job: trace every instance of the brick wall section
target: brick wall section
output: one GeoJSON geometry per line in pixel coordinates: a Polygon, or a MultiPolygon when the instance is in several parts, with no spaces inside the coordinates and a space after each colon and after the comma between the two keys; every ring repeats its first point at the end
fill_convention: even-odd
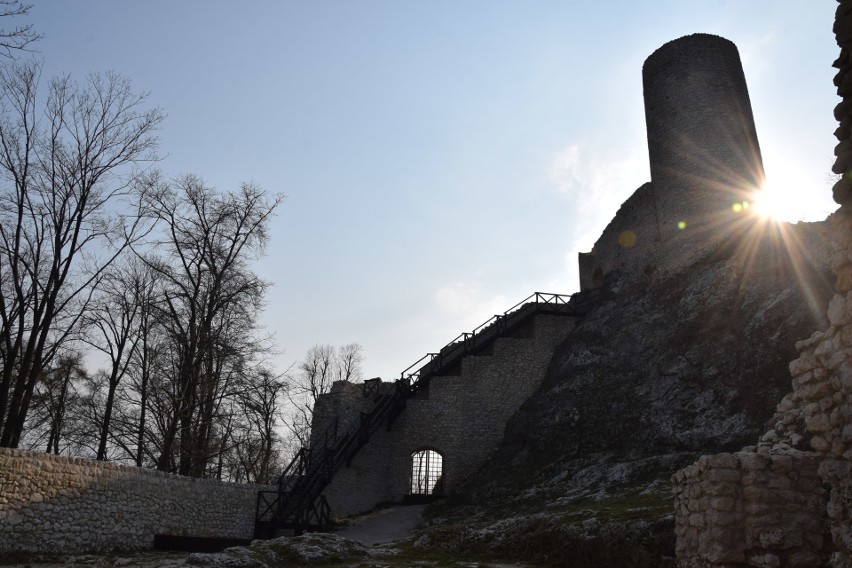
{"type": "Polygon", "coordinates": [[[105,462],[0,448],[0,553],[17,551],[74,553],[119,550],[143,550],[152,548],[154,534],[208,537],[252,539],[257,492],[265,487],[190,478],[105,462]]]}
{"type": "Polygon", "coordinates": [[[485,462],[502,439],[506,422],[543,381],[555,346],[566,338],[577,320],[563,316],[535,315],[530,326],[517,332],[513,337],[497,338],[490,355],[467,356],[463,361],[460,376],[432,376],[427,389],[407,401],[405,409],[390,430],[378,430],[352,461],[351,467],[341,467],[324,493],[336,515],[345,516],[368,510],[383,501],[399,501],[408,493],[412,452],[427,448],[437,450],[444,458],[443,478],[445,491],[450,493],[485,462]]]}

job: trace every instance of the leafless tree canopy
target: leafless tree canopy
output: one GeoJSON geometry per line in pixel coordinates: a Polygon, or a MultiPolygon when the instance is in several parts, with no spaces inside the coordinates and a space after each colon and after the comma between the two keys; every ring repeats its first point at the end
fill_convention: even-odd
{"type": "Polygon", "coordinates": [[[144,220],[135,190],[139,182],[138,165],[155,158],[155,129],[163,118],[159,109],[144,109],[145,96],[133,93],[129,81],[115,74],[93,75],[82,86],[65,76],[50,81],[44,96],[39,92],[41,69],[37,63],[12,64],[0,69],[0,284],[0,361],[3,365],[0,380],[0,445],[17,447],[36,384],[60,347],[74,336],[106,269],[130,244],[144,233],[144,220]]]}
{"type": "MultiPolygon", "coordinates": [[[[19,51],[29,51],[34,43],[44,37],[35,31],[32,24],[26,24],[10,27],[0,27],[0,54],[10,59],[14,57],[15,53],[19,51]]],[[[28,15],[32,5],[23,3],[18,0],[0,0],[0,18],[11,18],[28,15]]]]}
{"type": "MultiPolygon", "coordinates": [[[[249,266],[266,247],[270,219],[283,198],[248,183],[231,192],[214,189],[193,175],[167,180],[150,164],[157,159],[155,133],[164,117],[161,110],[147,106],[147,94],[135,92],[126,78],[114,73],[92,74],[80,83],[65,75],[44,81],[40,63],[15,61],[14,55],[40,38],[29,25],[0,29],[0,101],[0,445],[122,461],[186,475],[262,483],[272,481],[282,468],[282,449],[294,433],[306,441],[314,401],[337,380],[361,380],[361,348],[357,343],[341,347],[315,346],[293,375],[273,373],[267,361],[272,345],[257,326],[267,284],[249,266]]],[[[0,0],[0,18],[27,15],[31,7],[16,0],[0,0]]]]}
{"type": "Polygon", "coordinates": [[[337,381],[360,382],[363,378],[362,366],[363,358],[363,348],[358,342],[339,347],[318,344],[311,347],[290,377],[286,393],[291,405],[291,411],[286,423],[293,438],[293,450],[309,446],[314,407],[319,396],[330,391],[333,383],[337,381]]]}

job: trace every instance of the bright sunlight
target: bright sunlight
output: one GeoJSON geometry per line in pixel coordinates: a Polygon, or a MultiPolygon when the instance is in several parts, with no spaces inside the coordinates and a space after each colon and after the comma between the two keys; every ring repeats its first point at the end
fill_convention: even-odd
{"type": "Polygon", "coordinates": [[[783,221],[794,222],[800,220],[802,216],[802,205],[803,196],[790,191],[786,191],[778,186],[767,185],[758,192],[753,195],[753,205],[755,212],[762,217],[778,221],[783,221]]]}
{"type": "Polygon", "coordinates": [[[765,219],[793,223],[801,221],[815,221],[822,220],[836,208],[830,197],[831,193],[829,185],[826,189],[825,183],[816,183],[812,180],[806,180],[796,174],[795,170],[789,170],[788,175],[776,176],[767,180],[762,189],[752,196],[751,206],[753,211],[765,219]]]}

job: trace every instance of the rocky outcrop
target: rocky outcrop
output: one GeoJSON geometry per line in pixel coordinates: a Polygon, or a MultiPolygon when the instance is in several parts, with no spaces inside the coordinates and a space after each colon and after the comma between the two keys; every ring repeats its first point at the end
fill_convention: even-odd
{"type": "MultiPolygon", "coordinates": [[[[508,424],[503,443],[494,456],[465,487],[462,500],[477,504],[463,514],[496,519],[542,509],[578,522],[595,522],[595,534],[624,525],[623,512],[628,510],[657,532],[646,532],[644,538],[658,541],[658,553],[674,554],[674,539],[660,536],[672,530],[670,475],[703,454],[733,451],[756,441],[790,382],[785,378],[787,362],[795,356],[795,342],[824,323],[831,286],[826,244],[820,239],[824,223],[785,226],[783,230],[800,242],[812,242],[810,254],[790,255],[772,225],[756,225],[748,238],[726,243],[709,257],[668,278],[649,275],[639,282],[610,275],[600,304],[588,314],[555,353],[546,381],[508,424]]],[[[453,510],[440,512],[452,522],[453,510]]]]}
{"type": "Polygon", "coordinates": [[[732,455],[718,455],[703,459],[675,475],[677,552],[678,566],[707,568],[734,565],[770,567],[830,565],[834,567],[852,567],[852,380],[852,200],[852,161],[850,153],[852,106],[852,1],[840,0],[833,29],[842,54],[834,64],[839,70],[834,80],[842,100],[834,110],[840,125],[835,134],[839,140],[833,172],[843,175],[833,188],[834,199],[842,207],[829,220],[832,249],[832,268],[836,275],[835,292],[827,309],[827,325],[796,344],[799,356],[789,364],[793,390],[782,399],[757,446],[732,455]],[[725,498],[714,481],[724,477],[725,498]]]}

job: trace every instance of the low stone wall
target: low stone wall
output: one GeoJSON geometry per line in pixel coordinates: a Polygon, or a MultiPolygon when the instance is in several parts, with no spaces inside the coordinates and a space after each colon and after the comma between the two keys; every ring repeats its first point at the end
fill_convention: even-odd
{"type": "Polygon", "coordinates": [[[819,566],[821,561],[819,551],[825,550],[822,521],[827,501],[818,472],[820,460],[817,455],[797,451],[792,455],[772,455],[745,451],[703,457],[696,463],[678,472],[675,477],[677,555],[681,565],[693,568],[716,566],[739,565],[768,567],[789,566],[819,566]]]}
{"type": "Polygon", "coordinates": [[[53,552],[74,553],[119,550],[143,550],[152,548],[155,534],[223,538],[252,539],[257,491],[266,488],[247,484],[235,484],[177,476],[156,471],[91,460],[0,448],[0,552],[53,552]]]}

